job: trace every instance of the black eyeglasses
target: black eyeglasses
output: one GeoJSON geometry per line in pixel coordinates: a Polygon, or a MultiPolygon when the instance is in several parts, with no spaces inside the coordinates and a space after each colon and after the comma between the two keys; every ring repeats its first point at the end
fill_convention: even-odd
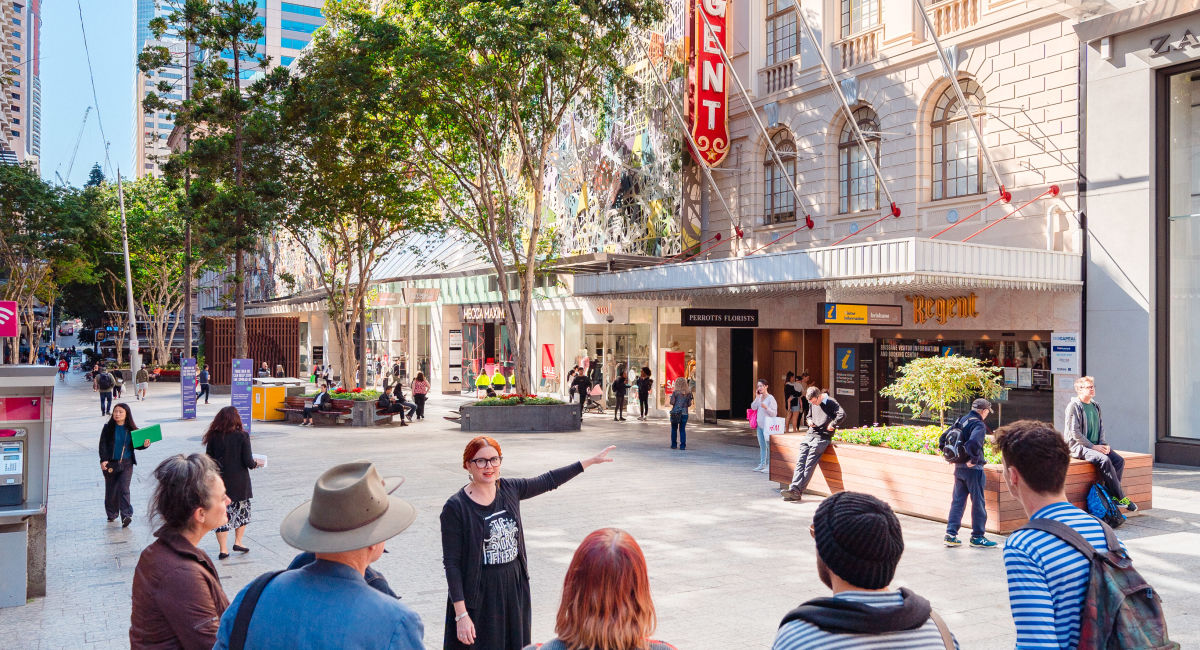
{"type": "Polygon", "coordinates": [[[497,457],[485,458],[474,458],[469,461],[477,467],[481,469],[489,466],[496,467],[500,467],[502,460],[502,456],[495,456],[497,457]]]}

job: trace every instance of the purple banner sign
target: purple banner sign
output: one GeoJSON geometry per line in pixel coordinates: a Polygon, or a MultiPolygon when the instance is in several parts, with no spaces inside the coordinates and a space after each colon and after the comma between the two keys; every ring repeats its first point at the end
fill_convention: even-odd
{"type": "Polygon", "coordinates": [[[251,428],[251,415],[253,372],[253,359],[232,359],[231,404],[237,409],[242,421],[245,430],[249,435],[251,428]]]}
{"type": "Polygon", "coordinates": [[[197,362],[196,358],[185,358],[181,360],[180,378],[182,419],[186,420],[195,419],[197,415],[196,384],[197,362]]]}

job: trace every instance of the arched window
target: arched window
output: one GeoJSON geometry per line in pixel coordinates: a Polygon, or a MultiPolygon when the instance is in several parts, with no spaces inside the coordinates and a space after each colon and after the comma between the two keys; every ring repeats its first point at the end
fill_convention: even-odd
{"type": "Polygon", "coordinates": [[[794,221],[796,217],[796,209],[795,196],[787,179],[792,178],[794,183],[796,165],[795,160],[796,146],[789,133],[785,129],[775,134],[771,139],[782,161],[782,168],[769,148],[766,152],[765,167],[765,202],[764,221],[767,225],[794,221]]]}
{"type": "Polygon", "coordinates": [[[980,152],[968,119],[982,119],[985,100],[982,88],[973,80],[960,81],[964,97],[970,105],[970,115],[961,107],[952,87],[947,87],[935,104],[931,125],[932,137],[932,196],[934,200],[979,194],[982,190],[982,167],[980,163],[980,152]]]}
{"type": "Polygon", "coordinates": [[[876,175],[868,157],[874,158],[877,164],[879,160],[879,134],[878,117],[871,108],[864,106],[853,110],[853,118],[863,133],[867,148],[865,150],[856,137],[851,122],[847,120],[841,131],[838,148],[839,172],[839,213],[849,213],[879,209],[879,195],[876,175]]]}

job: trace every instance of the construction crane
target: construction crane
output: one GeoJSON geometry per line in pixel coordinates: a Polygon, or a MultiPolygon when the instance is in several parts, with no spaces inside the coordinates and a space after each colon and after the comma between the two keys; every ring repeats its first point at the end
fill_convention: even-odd
{"type": "MultiPolygon", "coordinates": [[[[72,153],[68,162],[66,178],[69,178],[72,170],[81,141],[85,126],[92,107],[88,106],[82,119],[72,153]]],[[[56,174],[61,184],[65,186],[67,183],[63,176],[56,170],[56,174]]]]}

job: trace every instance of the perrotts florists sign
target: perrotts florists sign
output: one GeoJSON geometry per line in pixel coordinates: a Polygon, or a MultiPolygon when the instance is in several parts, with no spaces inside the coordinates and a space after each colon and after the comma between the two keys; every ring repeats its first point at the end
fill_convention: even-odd
{"type": "Polygon", "coordinates": [[[693,47],[691,59],[692,74],[691,133],[699,150],[700,162],[712,166],[719,166],[728,151],[730,142],[727,118],[727,93],[729,73],[721,51],[727,46],[727,20],[728,4],[726,0],[693,0],[691,11],[693,18],[691,40],[693,47]]]}

